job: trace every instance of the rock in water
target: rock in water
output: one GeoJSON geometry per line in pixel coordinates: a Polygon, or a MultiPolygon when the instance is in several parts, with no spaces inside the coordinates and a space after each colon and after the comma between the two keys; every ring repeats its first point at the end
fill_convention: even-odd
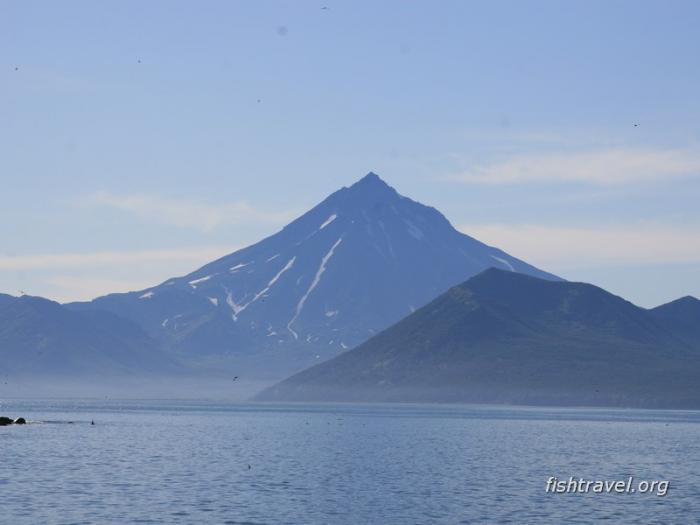
{"type": "Polygon", "coordinates": [[[13,424],[13,420],[11,418],[5,417],[0,417],[0,426],[5,426],[13,424]]]}
{"type": "Polygon", "coordinates": [[[14,421],[14,423],[18,425],[22,425],[26,424],[26,422],[25,418],[21,417],[14,421]]]}

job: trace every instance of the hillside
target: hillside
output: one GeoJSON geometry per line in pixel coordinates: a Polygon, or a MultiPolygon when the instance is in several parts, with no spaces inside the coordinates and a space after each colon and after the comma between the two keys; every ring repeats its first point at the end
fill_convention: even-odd
{"type": "Polygon", "coordinates": [[[137,324],[108,312],[74,312],[53,301],[37,297],[24,296],[3,302],[0,306],[0,360],[4,374],[13,376],[87,377],[94,381],[106,376],[162,374],[174,374],[182,371],[137,324]]]}
{"type": "MultiPolygon", "coordinates": [[[[491,268],[449,291],[352,351],[293,376],[262,393],[258,399],[280,401],[406,401],[665,407],[700,407],[700,339],[674,332],[674,313],[669,307],[655,312],[642,309],[597,287],[587,284],[545,280],[491,268]]],[[[694,313],[685,321],[700,323],[694,313]]]]}

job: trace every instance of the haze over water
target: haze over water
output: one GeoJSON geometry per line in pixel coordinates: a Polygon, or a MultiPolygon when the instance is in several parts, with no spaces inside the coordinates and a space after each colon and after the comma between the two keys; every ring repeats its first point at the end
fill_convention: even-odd
{"type": "Polygon", "coordinates": [[[12,516],[14,524],[132,523],[335,524],[573,523],[606,520],[615,523],[687,523],[689,517],[700,515],[700,412],[405,405],[274,405],[228,404],[200,401],[69,401],[4,400],[1,413],[26,418],[36,424],[0,428],[3,468],[0,474],[0,496],[3,516],[12,516]],[[671,487],[665,498],[652,494],[546,494],[544,485],[549,476],[610,480],[625,479],[670,480],[671,487]]]}

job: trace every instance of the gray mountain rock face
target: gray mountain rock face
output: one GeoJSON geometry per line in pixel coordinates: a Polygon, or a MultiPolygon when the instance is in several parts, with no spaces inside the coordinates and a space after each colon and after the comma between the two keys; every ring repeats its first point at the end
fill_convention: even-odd
{"type": "Polygon", "coordinates": [[[251,376],[278,379],[337,355],[361,343],[459,283],[492,266],[554,281],[558,278],[457,231],[440,212],[402,196],[372,172],[353,185],[339,190],[277,233],[253,245],[218,259],[183,277],[172,278],[159,285],[137,292],[107,295],[90,302],[67,305],[74,310],[104,309],[136,322],[172,352],[191,363],[233,369],[251,376]]]}

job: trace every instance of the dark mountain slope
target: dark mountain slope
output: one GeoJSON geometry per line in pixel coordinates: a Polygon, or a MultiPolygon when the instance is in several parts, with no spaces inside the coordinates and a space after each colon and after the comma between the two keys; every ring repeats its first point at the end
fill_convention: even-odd
{"type": "Polygon", "coordinates": [[[72,377],[129,374],[175,373],[181,370],[137,324],[108,312],[95,311],[80,313],[69,310],[57,303],[39,297],[21,296],[0,306],[0,361],[5,374],[19,375],[72,377]]]}
{"type": "Polygon", "coordinates": [[[700,349],[700,300],[691,296],[687,296],[655,308],[649,311],[657,320],[669,330],[686,341],[690,344],[695,345],[700,349]]]}
{"type": "Polygon", "coordinates": [[[14,301],[16,298],[10,295],[4,294],[0,294],[0,308],[14,301]]]}
{"type": "Polygon", "coordinates": [[[700,407],[700,354],[698,348],[673,332],[653,314],[589,284],[549,281],[511,272],[491,269],[454,288],[354,350],[295,375],[262,393],[260,400],[291,401],[431,401],[568,405],[591,405],[700,407]]]}

